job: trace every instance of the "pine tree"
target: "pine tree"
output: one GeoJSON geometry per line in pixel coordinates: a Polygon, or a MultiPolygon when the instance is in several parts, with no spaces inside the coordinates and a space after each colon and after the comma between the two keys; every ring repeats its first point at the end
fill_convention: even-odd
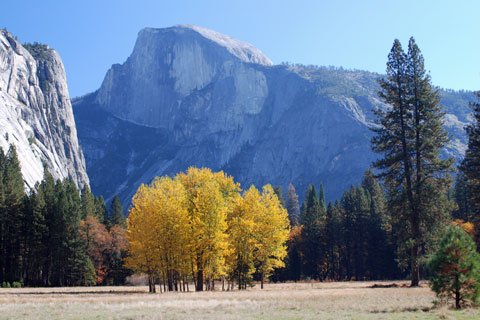
{"type": "Polygon", "coordinates": [[[392,236],[392,227],[388,216],[386,212],[387,206],[385,195],[382,187],[376,178],[372,169],[368,169],[365,173],[362,182],[362,187],[368,192],[370,203],[370,214],[367,223],[369,231],[368,237],[368,261],[367,265],[370,274],[369,279],[390,279],[396,276],[397,270],[395,261],[394,246],[392,236]]]}
{"type": "Polygon", "coordinates": [[[102,218],[103,220],[103,216],[99,217],[97,212],[96,211],[95,202],[95,198],[91,192],[89,186],[86,184],[83,188],[81,192],[81,204],[82,216],[82,220],[84,220],[89,216],[94,216],[99,219],[102,218]]]}
{"type": "Polygon", "coordinates": [[[6,159],[3,149],[0,146],[0,281],[3,282],[5,281],[6,265],[6,256],[7,226],[6,224],[7,220],[7,215],[5,205],[5,194],[3,178],[5,169],[6,159]]]}
{"type": "Polygon", "coordinates": [[[118,225],[122,227],[126,227],[126,220],[122,205],[117,195],[116,194],[114,198],[112,201],[110,208],[110,212],[109,217],[110,215],[110,224],[113,225],[118,225]]]}
{"type": "Polygon", "coordinates": [[[298,225],[299,213],[300,213],[298,196],[294,187],[290,182],[288,189],[286,199],[285,207],[287,210],[291,226],[295,226],[298,225]]]}
{"type": "Polygon", "coordinates": [[[324,213],[325,212],[327,211],[327,206],[325,196],[324,188],[323,183],[320,184],[319,199],[319,203],[324,213]]]}
{"type": "Polygon", "coordinates": [[[304,264],[303,268],[305,275],[313,279],[319,279],[323,274],[323,262],[321,258],[323,249],[321,235],[322,237],[322,229],[324,226],[323,222],[325,215],[320,205],[318,194],[314,185],[310,185],[307,189],[306,195],[302,209],[300,221],[303,226],[302,233],[302,240],[301,250],[303,254],[304,264]]]}
{"type": "Polygon", "coordinates": [[[326,248],[325,252],[328,263],[328,275],[330,279],[335,280],[341,280],[341,272],[340,259],[342,244],[341,232],[342,218],[339,212],[332,202],[330,202],[327,208],[327,212],[325,226],[326,248]]]}
{"type": "Polygon", "coordinates": [[[283,191],[281,186],[275,186],[273,189],[275,193],[276,194],[278,199],[283,207],[285,207],[285,202],[283,196],[283,191]]]}
{"type": "Polygon", "coordinates": [[[287,248],[287,257],[286,261],[288,272],[288,279],[296,281],[300,281],[302,274],[302,261],[300,253],[301,251],[301,245],[302,241],[301,236],[301,230],[302,230],[300,226],[293,226],[291,229],[288,242],[287,243],[288,247],[287,248]]]}
{"type": "MultiPolygon", "coordinates": [[[[43,274],[47,253],[47,248],[44,242],[48,231],[44,214],[45,203],[42,195],[34,190],[31,190],[29,196],[24,198],[24,215],[23,230],[25,243],[24,264],[24,268],[23,272],[24,276],[24,286],[38,286],[43,285],[42,272],[43,274]]],[[[35,189],[39,188],[38,183],[35,189]]]]}
{"type": "Polygon", "coordinates": [[[480,256],[476,251],[476,247],[472,238],[463,230],[456,226],[451,226],[441,241],[438,249],[429,261],[429,268],[433,274],[430,280],[430,285],[440,298],[450,299],[454,299],[456,309],[460,309],[462,305],[470,301],[476,302],[480,296],[480,256]]]}
{"type": "Polygon", "coordinates": [[[24,250],[24,244],[22,226],[24,218],[23,205],[25,194],[24,184],[19,161],[17,155],[15,146],[11,145],[6,156],[6,161],[4,165],[3,181],[5,217],[4,223],[5,229],[5,255],[6,259],[5,264],[5,278],[7,282],[23,281],[21,271],[23,267],[22,255],[24,250]]]}
{"type": "Polygon", "coordinates": [[[367,265],[368,251],[368,242],[370,231],[368,227],[370,207],[369,194],[360,186],[357,187],[351,186],[350,190],[345,192],[342,198],[341,204],[345,212],[345,225],[344,229],[346,234],[345,239],[345,243],[347,254],[347,259],[348,266],[347,271],[347,275],[350,280],[353,276],[357,281],[367,277],[365,267],[367,265]]]}
{"type": "Polygon", "coordinates": [[[111,225],[110,224],[110,219],[109,215],[103,196],[99,196],[98,199],[96,196],[94,201],[95,203],[96,216],[100,218],[98,218],[108,229],[111,225]]]}
{"type": "Polygon", "coordinates": [[[45,166],[44,169],[44,177],[38,189],[39,197],[43,199],[44,204],[43,209],[43,215],[45,218],[45,222],[47,230],[42,241],[47,248],[44,263],[42,275],[42,285],[47,286],[54,285],[54,276],[57,257],[56,254],[60,252],[61,243],[60,228],[60,224],[55,213],[57,202],[56,185],[53,177],[49,172],[45,166]]]}
{"type": "Polygon", "coordinates": [[[443,127],[442,118],[444,114],[439,104],[438,90],[434,90],[425,71],[423,58],[413,38],[410,38],[408,54],[404,53],[399,41],[395,40],[387,62],[387,77],[380,80],[381,91],[379,95],[391,108],[386,111],[376,111],[379,127],[372,129],[377,135],[372,139],[372,148],[374,152],[381,153],[384,157],[375,162],[374,166],[378,169],[387,189],[389,201],[389,208],[393,215],[393,220],[404,225],[399,235],[401,247],[399,251],[404,253],[403,258],[404,262],[408,259],[411,272],[411,286],[419,286],[420,270],[419,260],[429,246],[429,240],[437,236],[436,232],[445,225],[450,205],[445,196],[451,182],[449,172],[453,163],[452,159],[441,160],[439,157],[440,151],[448,141],[448,136],[443,127]]]}
{"type": "Polygon", "coordinates": [[[473,222],[473,217],[471,199],[470,189],[468,185],[467,177],[465,175],[463,171],[459,171],[456,178],[455,183],[453,194],[455,201],[457,205],[457,208],[452,214],[455,219],[460,219],[466,222],[473,222]]]}
{"type": "Polygon", "coordinates": [[[466,131],[468,138],[468,145],[461,168],[467,179],[468,185],[468,189],[469,201],[472,207],[470,208],[473,222],[474,221],[477,237],[477,246],[480,246],[480,91],[475,93],[479,99],[479,102],[471,103],[473,119],[473,123],[466,127],[466,131]]]}
{"type": "Polygon", "coordinates": [[[64,248],[66,256],[65,281],[66,285],[86,285],[95,284],[95,270],[91,261],[87,253],[87,241],[81,236],[80,229],[80,222],[82,219],[82,203],[77,189],[73,181],[68,179],[64,183],[64,193],[61,194],[67,198],[64,200],[66,204],[62,213],[65,224],[65,229],[64,248]]]}

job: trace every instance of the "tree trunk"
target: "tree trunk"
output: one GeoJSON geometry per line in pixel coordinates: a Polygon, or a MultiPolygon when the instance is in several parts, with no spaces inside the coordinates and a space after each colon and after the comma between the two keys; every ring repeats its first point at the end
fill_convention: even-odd
{"type": "Polygon", "coordinates": [[[195,290],[198,291],[203,291],[203,281],[204,283],[203,274],[203,269],[201,265],[200,266],[200,262],[197,267],[197,275],[196,286],[195,290]]]}
{"type": "Polygon", "coordinates": [[[171,271],[169,270],[167,270],[167,275],[168,287],[168,291],[173,291],[173,276],[171,271]]]}
{"type": "Polygon", "coordinates": [[[148,276],[149,289],[149,293],[154,293],[156,292],[155,283],[154,277],[151,275],[148,276]]]}
{"type": "Polygon", "coordinates": [[[415,244],[412,249],[411,256],[412,254],[411,261],[411,287],[415,287],[419,286],[419,282],[420,278],[419,273],[418,251],[418,246],[415,244]]]}
{"type": "Polygon", "coordinates": [[[261,272],[261,289],[264,289],[264,272],[261,272]]]}
{"type": "Polygon", "coordinates": [[[456,275],[455,276],[455,305],[456,309],[460,309],[460,291],[459,278],[458,274],[456,275]]]}

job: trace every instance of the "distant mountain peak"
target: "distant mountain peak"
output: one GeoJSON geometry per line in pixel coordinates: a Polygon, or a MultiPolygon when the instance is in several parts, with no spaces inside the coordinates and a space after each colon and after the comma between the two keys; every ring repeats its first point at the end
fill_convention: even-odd
{"type": "Polygon", "coordinates": [[[139,32],[139,36],[143,33],[161,33],[174,31],[177,32],[192,31],[226,49],[231,54],[245,62],[259,64],[267,66],[272,66],[275,64],[257,48],[247,43],[215,31],[190,24],[179,24],[169,28],[144,28],[139,32]]]}
{"type": "MultiPolygon", "coordinates": [[[[387,107],[377,96],[379,88],[377,80],[381,75],[369,72],[310,66],[274,66],[258,49],[220,33],[191,25],[179,25],[168,28],[158,29],[149,28],[141,30],[132,53],[123,64],[116,64],[108,71],[100,89],[90,95],[75,101],[74,106],[80,141],[84,152],[93,192],[110,201],[116,193],[127,207],[139,185],[150,182],[155,176],[174,175],[192,166],[223,170],[245,187],[253,184],[258,187],[268,183],[285,187],[291,182],[301,195],[308,185],[322,181],[327,187],[327,200],[339,199],[349,186],[360,182],[364,172],[376,158],[370,147],[371,132],[368,128],[375,126],[373,109],[387,107]]],[[[463,129],[469,113],[468,102],[473,96],[442,92],[442,102],[447,108],[446,126],[456,139],[444,152],[460,159],[464,151],[465,137],[463,129]]]]}

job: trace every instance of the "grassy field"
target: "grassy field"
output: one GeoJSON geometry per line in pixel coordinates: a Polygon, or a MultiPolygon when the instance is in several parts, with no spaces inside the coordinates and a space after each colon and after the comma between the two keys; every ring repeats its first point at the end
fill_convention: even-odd
{"type": "Polygon", "coordinates": [[[480,319],[480,311],[473,309],[455,311],[445,307],[435,308],[433,302],[436,298],[425,283],[419,288],[408,288],[406,282],[397,282],[391,287],[392,282],[337,282],[329,283],[267,284],[263,291],[257,287],[246,291],[166,293],[148,294],[148,287],[92,287],[0,289],[0,319],[440,319],[480,319]]]}

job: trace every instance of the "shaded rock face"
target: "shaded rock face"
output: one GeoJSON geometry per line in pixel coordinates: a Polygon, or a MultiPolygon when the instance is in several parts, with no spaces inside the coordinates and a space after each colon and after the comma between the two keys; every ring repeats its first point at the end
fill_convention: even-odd
{"type": "Polygon", "coordinates": [[[35,44],[23,46],[6,31],[0,30],[0,145],[6,153],[11,143],[15,145],[21,165],[24,179],[27,188],[32,189],[37,181],[43,180],[44,162],[50,173],[57,179],[71,178],[79,188],[89,183],[83,155],[78,143],[77,134],[72,108],[68,91],[64,66],[57,52],[44,45],[35,44]]]}
{"type": "MultiPolygon", "coordinates": [[[[145,29],[140,32],[132,54],[124,64],[112,66],[99,90],[73,102],[80,142],[84,151],[93,191],[109,200],[117,193],[124,204],[128,204],[141,183],[148,183],[156,176],[173,175],[192,166],[209,167],[213,170],[224,170],[247,188],[251,183],[260,186],[269,183],[286,187],[291,181],[301,196],[308,184],[325,183],[328,200],[338,198],[350,185],[359,183],[364,172],[375,158],[370,149],[371,133],[368,128],[374,126],[372,108],[386,108],[376,96],[378,74],[327,68],[275,65],[257,49],[249,45],[212,31],[193,26],[182,25],[164,29],[145,29]]],[[[473,95],[469,93],[442,92],[442,97],[462,110],[449,110],[447,126],[454,129],[455,140],[444,152],[461,158],[465,147],[465,138],[462,127],[468,120],[468,101],[473,95]]]]}

